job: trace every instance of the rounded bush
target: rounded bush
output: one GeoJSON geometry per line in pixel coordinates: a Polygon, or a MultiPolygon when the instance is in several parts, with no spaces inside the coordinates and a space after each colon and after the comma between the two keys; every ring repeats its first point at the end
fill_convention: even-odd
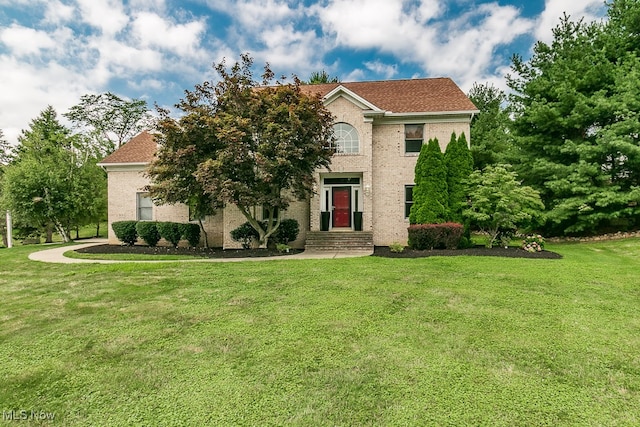
{"type": "Polygon", "coordinates": [[[291,242],[296,240],[299,233],[299,224],[297,220],[293,219],[283,219],[275,233],[270,237],[270,240],[277,245],[278,244],[283,244],[287,245],[291,242]]]}
{"type": "Polygon", "coordinates": [[[138,234],[136,229],[137,221],[119,221],[112,223],[112,228],[117,238],[122,242],[132,247],[136,242],[138,238],[138,234]]]}
{"type": "Polygon", "coordinates": [[[144,221],[136,223],[136,230],[140,238],[142,238],[147,245],[152,247],[156,246],[161,237],[159,232],[157,228],[157,222],[148,222],[144,221]]]}
{"type": "Polygon", "coordinates": [[[190,247],[195,247],[199,245],[200,241],[200,235],[201,231],[199,225],[194,223],[185,223],[181,224],[180,223],[181,237],[188,241],[190,247]]]}
{"type": "Polygon", "coordinates": [[[181,239],[182,231],[179,223],[171,222],[157,222],[157,228],[160,234],[160,236],[169,242],[175,247],[177,247],[181,239]]]}
{"type": "Polygon", "coordinates": [[[253,228],[249,222],[246,222],[241,225],[235,229],[230,232],[231,238],[235,241],[240,242],[244,249],[250,249],[252,240],[259,239],[259,235],[257,231],[253,228]]]}
{"type": "Polygon", "coordinates": [[[464,233],[464,225],[457,223],[444,223],[440,224],[417,224],[411,225],[408,229],[408,244],[412,249],[423,250],[430,250],[436,248],[456,249],[459,246],[464,233]]]}

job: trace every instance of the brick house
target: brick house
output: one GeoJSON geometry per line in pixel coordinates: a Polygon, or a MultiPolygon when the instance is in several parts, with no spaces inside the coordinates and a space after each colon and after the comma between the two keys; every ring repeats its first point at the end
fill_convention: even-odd
{"type": "MultiPolygon", "coordinates": [[[[437,137],[444,152],[452,133],[464,133],[470,142],[470,122],[477,109],[453,81],[447,78],[421,79],[322,84],[303,86],[304,91],[321,93],[326,107],[335,115],[336,151],[331,163],[331,170],[318,170],[315,176],[316,192],[309,200],[293,202],[288,210],[283,213],[284,218],[294,218],[299,222],[301,231],[293,247],[324,247],[333,245],[358,247],[385,246],[395,242],[406,243],[409,211],[411,205],[415,163],[422,144],[437,137]],[[337,238],[338,242],[326,243],[337,238]]],[[[156,145],[152,135],[145,132],[135,137],[100,163],[108,173],[108,199],[109,243],[118,243],[111,227],[111,222],[123,220],[189,221],[189,209],[186,205],[154,206],[142,189],[149,183],[143,172],[154,156],[156,145]]],[[[230,248],[241,247],[230,238],[230,231],[246,221],[236,207],[228,206],[222,211],[204,221],[211,246],[230,248]]]]}

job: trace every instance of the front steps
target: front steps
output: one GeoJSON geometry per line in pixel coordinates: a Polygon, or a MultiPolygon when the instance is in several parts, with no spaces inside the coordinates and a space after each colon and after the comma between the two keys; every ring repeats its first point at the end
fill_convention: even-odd
{"type": "Polygon", "coordinates": [[[328,252],[367,251],[373,251],[374,247],[373,242],[373,233],[366,231],[309,231],[306,235],[305,251],[328,252]]]}

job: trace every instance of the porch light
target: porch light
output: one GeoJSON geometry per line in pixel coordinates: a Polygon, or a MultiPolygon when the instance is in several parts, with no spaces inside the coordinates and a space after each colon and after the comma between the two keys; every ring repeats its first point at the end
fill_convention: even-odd
{"type": "Polygon", "coordinates": [[[369,184],[365,184],[364,188],[364,192],[367,197],[371,195],[371,186],[369,184]]]}

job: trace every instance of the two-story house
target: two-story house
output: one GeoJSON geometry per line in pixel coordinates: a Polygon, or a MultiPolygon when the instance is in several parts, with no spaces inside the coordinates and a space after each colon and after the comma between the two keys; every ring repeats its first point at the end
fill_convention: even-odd
{"type": "MultiPolygon", "coordinates": [[[[395,242],[406,243],[409,211],[411,206],[415,164],[422,144],[437,137],[443,152],[454,131],[458,135],[464,133],[470,142],[470,122],[477,109],[453,81],[447,78],[418,79],[305,85],[303,91],[320,93],[326,106],[335,116],[336,152],[331,163],[331,170],[317,170],[316,175],[316,192],[309,200],[294,202],[283,216],[299,221],[301,232],[293,247],[304,247],[306,243],[322,248],[322,236],[348,238],[354,236],[361,240],[356,246],[385,246],[395,242]]],[[[118,243],[110,226],[113,221],[127,220],[190,221],[187,205],[155,206],[142,189],[149,183],[143,171],[153,159],[156,145],[151,134],[142,133],[100,162],[108,173],[109,196],[109,242],[118,243]]],[[[234,248],[241,246],[230,238],[230,231],[246,221],[237,208],[230,206],[204,221],[210,245],[234,248]]]]}

